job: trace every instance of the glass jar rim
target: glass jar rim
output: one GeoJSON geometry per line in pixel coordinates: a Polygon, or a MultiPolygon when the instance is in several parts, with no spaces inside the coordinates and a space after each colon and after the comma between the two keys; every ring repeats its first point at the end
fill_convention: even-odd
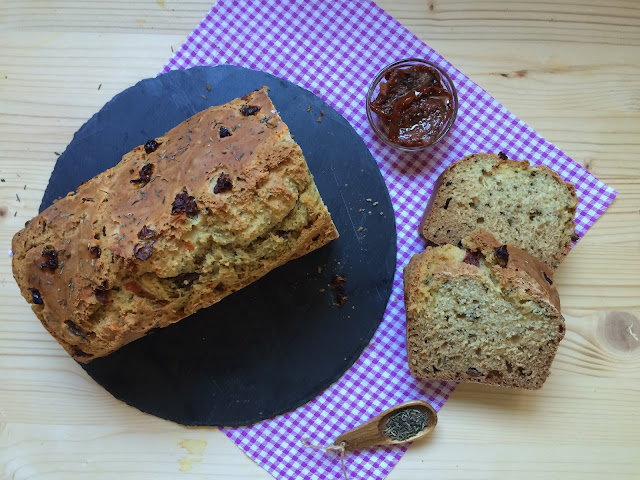
{"type": "Polygon", "coordinates": [[[457,90],[451,78],[443,68],[437,64],[428,60],[419,58],[408,58],[393,62],[385,66],[374,78],[369,86],[366,99],[366,111],[368,120],[371,127],[378,138],[384,143],[394,148],[406,151],[419,151],[431,147],[440,141],[446,136],[453,126],[457,117],[458,105],[458,99],[457,90]],[[444,86],[451,94],[453,103],[452,114],[445,125],[434,139],[429,144],[410,147],[397,144],[388,139],[388,137],[379,127],[373,117],[375,113],[371,110],[370,105],[372,97],[384,76],[390,69],[404,65],[410,66],[410,65],[420,64],[427,65],[435,69],[442,76],[444,86]]]}

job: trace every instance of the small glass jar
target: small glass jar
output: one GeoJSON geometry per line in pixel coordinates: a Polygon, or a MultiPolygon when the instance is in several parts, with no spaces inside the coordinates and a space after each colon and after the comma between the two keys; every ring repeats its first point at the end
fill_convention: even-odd
{"type": "Polygon", "coordinates": [[[442,68],[435,64],[423,59],[412,58],[398,61],[387,66],[375,77],[370,86],[367,94],[366,103],[367,118],[372,128],[376,134],[384,143],[398,149],[405,151],[416,151],[424,149],[438,142],[445,137],[454,124],[457,116],[458,104],[457,92],[455,86],[450,78],[442,68]],[[380,86],[388,72],[393,69],[407,69],[415,65],[420,65],[429,67],[436,71],[440,76],[441,86],[448,91],[451,96],[451,103],[448,115],[441,127],[436,133],[421,141],[419,145],[407,146],[390,140],[389,135],[389,127],[390,121],[380,116],[371,109],[371,102],[376,99],[380,91],[380,86]]]}

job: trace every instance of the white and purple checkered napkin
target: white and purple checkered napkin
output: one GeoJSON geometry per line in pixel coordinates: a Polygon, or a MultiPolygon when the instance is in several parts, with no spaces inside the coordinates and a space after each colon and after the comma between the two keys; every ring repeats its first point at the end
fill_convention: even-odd
{"type": "MultiPolygon", "coordinates": [[[[395,211],[398,240],[397,268],[390,300],[380,327],[358,361],[342,378],[314,400],[292,412],[250,427],[223,430],[246,454],[275,477],[281,479],[338,479],[342,475],[339,456],[303,447],[300,440],[307,437],[312,444],[330,444],[339,434],[404,401],[423,397],[439,410],[455,387],[455,383],[418,381],[410,375],[406,362],[402,270],[412,255],[424,249],[417,227],[437,176],[454,161],[470,153],[503,151],[509,158],[526,159],[553,169],[565,180],[574,183],[580,200],[576,217],[578,234],[583,235],[618,194],[545,140],[371,1],[326,0],[265,0],[258,2],[220,0],[165,66],[163,71],[200,65],[233,64],[271,73],[316,93],[343,115],[361,136],[376,160],[388,187],[395,211]],[[365,98],[369,83],[384,66],[396,60],[411,57],[429,59],[445,69],[459,90],[459,110],[457,122],[445,140],[423,153],[405,154],[380,143],[370,127],[365,114],[365,98]]],[[[407,450],[403,447],[387,447],[346,454],[346,469],[351,479],[383,479],[407,450]]]]}

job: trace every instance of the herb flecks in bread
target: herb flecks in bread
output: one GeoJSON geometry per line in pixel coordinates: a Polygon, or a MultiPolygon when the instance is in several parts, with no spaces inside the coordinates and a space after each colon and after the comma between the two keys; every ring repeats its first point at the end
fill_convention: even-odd
{"type": "Polygon", "coordinates": [[[441,174],[437,181],[420,225],[420,232],[431,243],[456,245],[475,229],[484,229],[491,232],[500,242],[517,246],[542,260],[553,269],[557,268],[569,251],[572,241],[576,240],[574,217],[578,201],[573,184],[564,181],[554,172],[543,166],[530,166],[527,161],[513,161],[499,155],[479,153],[464,158],[456,162],[441,174]]]}
{"type": "Polygon", "coordinates": [[[557,292],[552,283],[552,273],[547,266],[532,256],[513,246],[500,244],[487,231],[477,231],[463,241],[464,249],[449,245],[428,248],[423,252],[414,256],[404,271],[405,302],[407,314],[407,340],[408,360],[411,373],[420,378],[484,383],[494,385],[532,389],[540,388],[546,380],[559,343],[564,336],[565,328],[557,292]]]}
{"type": "Polygon", "coordinates": [[[22,293],[46,328],[75,359],[85,362],[107,354],[157,328],[168,326],[246,286],[282,264],[322,246],[338,236],[330,216],[319,195],[299,146],[295,142],[263,89],[228,103],[200,112],[162,136],[134,149],[117,165],[78,187],[77,192],[61,199],[32,220],[13,238],[13,272],[22,293]]]}

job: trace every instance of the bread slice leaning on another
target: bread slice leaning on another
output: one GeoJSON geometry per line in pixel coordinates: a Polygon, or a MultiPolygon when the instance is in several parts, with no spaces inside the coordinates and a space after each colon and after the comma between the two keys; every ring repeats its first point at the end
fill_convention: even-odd
{"type": "Polygon", "coordinates": [[[126,154],[118,165],[96,176],[28,222],[13,238],[13,273],[23,295],[45,327],[74,358],[84,363],[105,355],[157,328],[165,327],[219,301],[289,261],[321,247],[339,236],[332,219],[318,192],[303,155],[263,89],[220,106],[215,106],[196,114],[160,137],[126,154]]]}
{"type": "Polygon", "coordinates": [[[500,244],[487,231],[476,231],[463,240],[464,248],[448,245],[428,248],[423,252],[414,256],[404,270],[404,279],[408,360],[411,373],[418,378],[481,383],[538,390],[542,386],[548,375],[559,344],[565,333],[564,320],[561,315],[559,297],[553,282],[552,271],[536,258],[513,246],[500,244]]]}
{"type": "Polygon", "coordinates": [[[573,241],[577,240],[574,218],[578,201],[573,184],[564,181],[554,172],[543,166],[532,166],[526,161],[513,161],[494,154],[478,153],[457,161],[444,171],[437,180],[420,225],[420,233],[430,242],[441,245],[446,243],[456,245],[474,230],[481,229],[489,231],[501,242],[516,246],[539,258],[551,268],[556,269],[568,253],[573,241]]]}

